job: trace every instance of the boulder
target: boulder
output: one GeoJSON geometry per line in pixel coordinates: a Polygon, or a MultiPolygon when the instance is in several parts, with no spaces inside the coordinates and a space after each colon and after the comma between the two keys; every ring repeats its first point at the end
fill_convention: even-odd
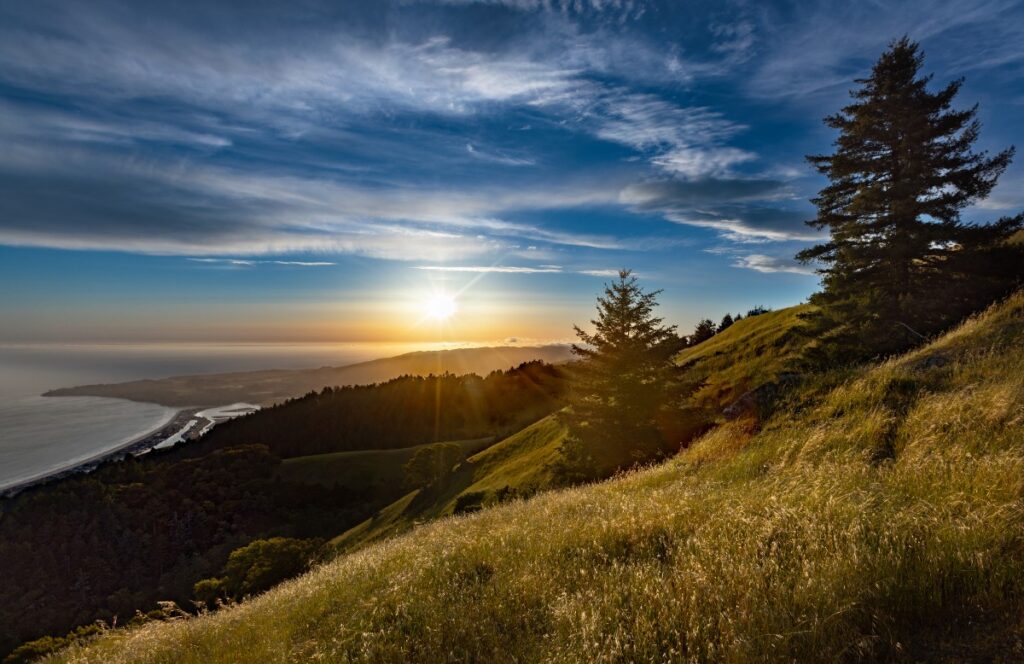
{"type": "Polygon", "coordinates": [[[760,417],[770,412],[775,403],[781,395],[801,380],[800,374],[792,373],[784,373],[779,375],[776,381],[767,383],[746,392],[723,410],[724,417],[728,420],[735,420],[741,417],[752,415],[760,417]]]}

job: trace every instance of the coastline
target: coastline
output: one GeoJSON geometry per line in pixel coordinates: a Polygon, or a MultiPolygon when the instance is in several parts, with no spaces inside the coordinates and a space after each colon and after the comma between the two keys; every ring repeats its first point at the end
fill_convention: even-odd
{"type": "Polygon", "coordinates": [[[28,489],[77,474],[90,472],[102,464],[123,459],[130,455],[138,457],[156,449],[167,449],[200,437],[225,420],[260,408],[252,404],[236,403],[222,406],[210,407],[203,406],[180,409],[173,412],[159,425],[116,446],[54,470],[45,472],[0,488],[0,499],[10,498],[28,489]]]}
{"type": "Polygon", "coordinates": [[[180,428],[182,417],[187,421],[197,409],[182,409],[173,412],[159,425],[109,449],[97,453],[54,470],[44,472],[31,477],[0,488],[0,499],[9,498],[27,489],[75,474],[89,472],[105,462],[123,458],[129,454],[136,455],[147,451],[180,428]]]}

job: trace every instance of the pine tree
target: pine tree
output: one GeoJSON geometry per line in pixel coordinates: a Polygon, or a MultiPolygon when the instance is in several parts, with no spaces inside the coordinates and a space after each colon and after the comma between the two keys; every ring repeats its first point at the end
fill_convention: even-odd
{"type": "Polygon", "coordinates": [[[716,325],[709,319],[703,319],[696,324],[693,334],[691,334],[688,340],[688,345],[693,346],[709,339],[715,335],[716,331],[716,325]]]}
{"type": "Polygon", "coordinates": [[[819,211],[810,226],[831,231],[829,241],[798,253],[799,261],[821,263],[824,291],[811,298],[833,324],[844,324],[849,338],[869,339],[874,350],[892,350],[919,336],[941,329],[1005,291],[1020,274],[1020,252],[1007,246],[1006,239],[1022,226],[1021,215],[984,226],[962,224],[959,213],[968,205],[987,196],[1015,154],[1012,147],[993,156],[971,151],[980,131],[976,107],[955,111],[951,105],[963,82],[956,80],[934,93],[927,89],[932,76],[918,76],[924,59],[917,45],[905,37],[893,43],[873,67],[870,77],[856,80],[860,87],[850,92],[854,101],[824,122],[839,131],[834,154],[807,157],[831,181],[813,201],[819,211]]]}
{"type": "Polygon", "coordinates": [[[663,319],[653,316],[660,291],[644,292],[629,270],[621,270],[617,281],[605,286],[604,295],[597,300],[598,317],[591,321],[596,331],[592,334],[573,327],[582,344],[573,344],[573,352],[580,360],[570,406],[564,417],[570,432],[562,448],[563,460],[559,471],[565,479],[575,481],[608,475],[618,469],[660,456],[678,445],[680,441],[666,440],[665,418],[670,418],[688,392],[681,384],[673,358],[684,347],[673,326],[663,326],[663,319]]]}
{"type": "Polygon", "coordinates": [[[719,333],[727,329],[732,326],[735,322],[730,313],[726,313],[723,317],[717,328],[716,333],[719,333]]]}

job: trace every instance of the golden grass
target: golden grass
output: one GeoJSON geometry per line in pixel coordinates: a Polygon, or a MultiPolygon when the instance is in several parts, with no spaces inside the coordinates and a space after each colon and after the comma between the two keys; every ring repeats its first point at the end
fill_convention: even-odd
{"type": "Polygon", "coordinates": [[[787,370],[797,361],[809,341],[796,330],[802,323],[800,316],[813,310],[810,305],[799,305],[740,320],[721,333],[693,347],[682,351],[676,358],[677,364],[686,368],[692,377],[708,380],[695,396],[698,403],[714,406],[727,404],[748,390],[775,379],[778,374],[787,370]]]}
{"type": "Polygon", "coordinates": [[[757,433],[734,423],[712,432],[670,462],[601,484],[550,493],[475,514],[432,522],[402,536],[336,559],[249,602],[198,618],[114,631],[54,658],[64,662],[293,662],[298,661],[681,662],[1021,660],[1021,600],[1024,582],[1024,297],[1020,295],[922,350],[863,371],[813,381],[757,433]],[[921,361],[940,353],[947,364],[923,369],[921,361]]]}

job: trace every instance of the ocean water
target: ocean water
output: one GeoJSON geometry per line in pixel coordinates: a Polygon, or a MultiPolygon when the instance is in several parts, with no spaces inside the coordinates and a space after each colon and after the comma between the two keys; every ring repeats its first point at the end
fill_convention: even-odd
{"type": "Polygon", "coordinates": [[[46,390],[85,384],[165,377],[175,375],[270,369],[309,368],[343,365],[428,348],[403,344],[355,344],[251,345],[179,344],[141,345],[0,345],[0,489],[67,468],[121,446],[164,425],[176,411],[158,405],[95,397],[41,397],[46,390]]]}

